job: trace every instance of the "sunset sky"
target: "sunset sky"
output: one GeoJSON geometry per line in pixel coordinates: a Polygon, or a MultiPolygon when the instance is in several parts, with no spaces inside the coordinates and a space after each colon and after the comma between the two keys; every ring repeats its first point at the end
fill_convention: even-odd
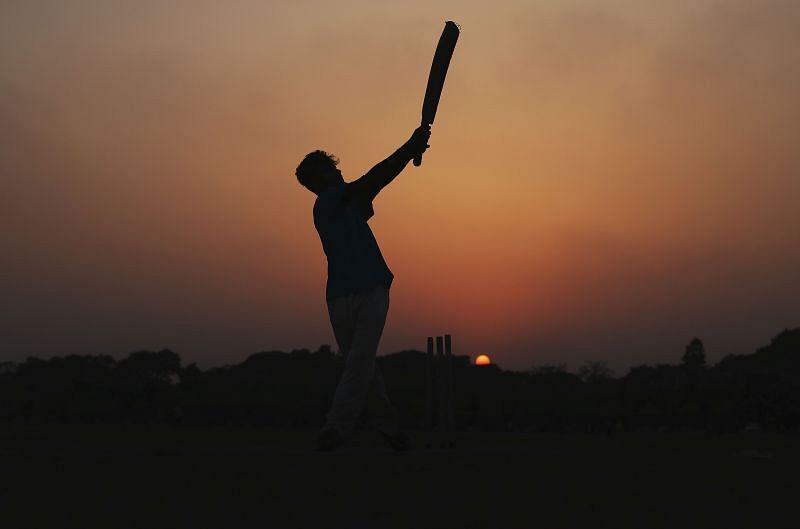
{"type": "Polygon", "coordinates": [[[376,200],[372,227],[395,278],[381,354],[425,346],[425,336],[451,332],[457,354],[487,353],[504,369],[563,363],[573,369],[587,360],[604,360],[619,373],[641,363],[676,363],[692,337],[703,338],[711,363],[730,353],[750,353],[783,329],[800,324],[800,1],[601,1],[597,0],[338,2],[41,0],[3,1],[0,11],[0,361],[76,353],[125,355],[133,350],[169,348],[203,367],[239,362],[252,352],[333,344],[324,299],[326,261],[310,214],[315,197],[297,183],[293,171],[306,152],[319,148],[336,153],[347,181],[358,177],[404,142],[417,124],[432,54],[446,19],[463,26],[424,163],[407,169],[376,200]]]}

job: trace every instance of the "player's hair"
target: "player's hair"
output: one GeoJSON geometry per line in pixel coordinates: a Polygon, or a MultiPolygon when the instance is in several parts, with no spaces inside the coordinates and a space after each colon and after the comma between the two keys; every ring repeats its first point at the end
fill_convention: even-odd
{"type": "Polygon", "coordinates": [[[317,177],[320,169],[327,167],[338,165],[339,161],[337,157],[322,150],[316,150],[307,154],[296,169],[295,174],[299,183],[312,191],[316,192],[319,186],[317,177]]]}

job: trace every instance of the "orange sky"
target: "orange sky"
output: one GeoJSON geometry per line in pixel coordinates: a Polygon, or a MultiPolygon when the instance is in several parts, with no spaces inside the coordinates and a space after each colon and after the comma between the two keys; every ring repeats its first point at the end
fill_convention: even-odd
{"type": "Polygon", "coordinates": [[[256,350],[312,347],[333,341],[324,304],[325,260],[311,217],[312,196],[295,181],[293,170],[306,152],[319,147],[339,155],[344,176],[355,179],[401,144],[417,124],[431,57],[444,20],[455,19],[463,28],[423,166],[409,168],[376,200],[373,230],[396,277],[381,353],[423,346],[426,335],[449,332],[460,355],[487,351],[501,367],[523,369],[534,365],[604,360],[622,372],[632,363],[677,362],[691,337],[703,338],[712,362],[727,353],[749,353],[784,328],[800,325],[800,157],[800,33],[800,3],[776,0],[695,2],[557,1],[441,2],[131,2],[75,1],[4,2],[0,8],[0,224],[4,257],[0,265],[0,360],[71,353],[127,353],[135,349],[168,347],[203,366],[237,362],[256,350]]]}

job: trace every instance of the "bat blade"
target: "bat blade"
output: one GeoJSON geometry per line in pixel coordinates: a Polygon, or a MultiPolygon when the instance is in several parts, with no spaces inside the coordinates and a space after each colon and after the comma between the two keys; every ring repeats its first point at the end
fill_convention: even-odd
{"type": "MultiPolygon", "coordinates": [[[[433,124],[436,115],[444,83],[449,66],[460,32],[458,25],[451,20],[446,23],[437,45],[430,71],[422,108],[421,121],[422,126],[433,124]]],[[[422,159],[421,155],[413,160],[415,166],[421,165],[422,159]]]]}

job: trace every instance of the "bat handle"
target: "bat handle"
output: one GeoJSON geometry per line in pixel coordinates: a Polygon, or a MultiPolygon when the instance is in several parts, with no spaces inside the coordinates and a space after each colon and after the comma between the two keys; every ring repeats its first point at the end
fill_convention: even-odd
{"type": "MultiPolygon", "coordinates": [[[[413,158],[413,165],[417,167],[421,166],[422,160],[422,154],[419,155],[413,158]]],[[[430,127],[431,123],[427,122],[423,119],[423,120],[420,127],[424,127],[426,126],[430,127]]]]}

